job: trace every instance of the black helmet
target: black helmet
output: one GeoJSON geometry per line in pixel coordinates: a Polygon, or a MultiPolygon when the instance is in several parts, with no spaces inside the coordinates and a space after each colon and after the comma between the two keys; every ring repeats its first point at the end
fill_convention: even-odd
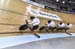
{"type": "Polygon", "coordinates": [[[58,23],[61,25],[62,23],[63,22],[58,23]]]}
{"type": "Polygon", "coordinates": [[[30,18],[31,20],[35,18],[36,17],[32,16],[30,18]]]}
{"type": "Polygon", "coordinates": [[[52,22],[50,21],[52,20],[48,20],[48,23],[52,22]]]}
{"type": "Polygon", "coordinates": [[[70,23],[67,23],[68,26],[70,23]]]}

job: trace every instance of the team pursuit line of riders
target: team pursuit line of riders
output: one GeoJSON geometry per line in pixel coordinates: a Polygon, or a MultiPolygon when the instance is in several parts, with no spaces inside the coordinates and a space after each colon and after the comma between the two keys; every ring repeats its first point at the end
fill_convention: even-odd
{"type": "Polygon", "coordinates": [[[32,16],[27,20],[26,19],[26,23],[20,26],[19,29],[19,30],[23,30],[30,29],[32,31],[39,29],[39,31],[46,30],[47,31],[51,30],[52,31],[66,31],[72,28],[72,24],[69,23],[69,22],[65,24],[66,23],[60,22],[58,24],[54,24],[56,23],[52,20],[48,20],[46,24],[45,22],[45,25],[40,27],[40,22],[39,18],[32,16]],[[56,27],[56,25],[57,25],[57,26],[56,27]]]}

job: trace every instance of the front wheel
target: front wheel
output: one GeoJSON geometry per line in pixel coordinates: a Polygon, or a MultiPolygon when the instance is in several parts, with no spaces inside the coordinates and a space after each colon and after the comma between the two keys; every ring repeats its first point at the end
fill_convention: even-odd
{"type": "Polygon", "coordinates": [[[19,30],[26,30],[28,27],[28,25],[26,24],[22,25],[19,27],[19,30]]]}

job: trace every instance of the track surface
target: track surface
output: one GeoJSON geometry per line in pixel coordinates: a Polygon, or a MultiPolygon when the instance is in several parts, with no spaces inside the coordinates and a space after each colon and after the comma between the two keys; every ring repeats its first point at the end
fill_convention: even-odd
{"type": "Polygon", "coordinates": [[[27,43],[20,45],[15,46],[6,48],[4,49],[75,49],[75,37],[74,36],[70,36],[68,37],[56,38],[43,40],[33,42],[27,43]]]}

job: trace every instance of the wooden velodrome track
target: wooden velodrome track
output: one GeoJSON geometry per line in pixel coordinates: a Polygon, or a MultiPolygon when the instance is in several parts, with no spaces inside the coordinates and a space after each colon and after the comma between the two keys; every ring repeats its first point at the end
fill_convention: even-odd
{"type": "MultiPolygon", "coordinates": [[[[30,4],[22,2],[21,0],[0,0],[0,36],[11,36],[11,35],[20,35],[21,32],[19,32],[18,28],[21,25],[25,23],[25,20],[29,18],[30,14],[26,13],[26,7],[29,6],[30,4]],[[18,34],[19,33],[19,34],[18,34]]],[[[75,32],[75,14],[65,14],[65,13],[55,12],[55,11],[47,10],[47,9],[40,8],[41,11],[44,11],[49,13],[52,13],[58,15],[63,20],[64,23],[69,22],[73,24],[73,26],[71,30],[69,30],[68,32],[75,32]]],[[[40,25],[44,25],[48,19],[42,18],[41,17],[38,17],[41,21],[40,25]]],[[[36,9],[36,10],[39,9],[39,7],[36,6],[32,6],[33,9],[36,9]]],[[[29,33],[27,32],[28,30],[27,29],[25,33],[29,33]]],[[[55,21],[56,23],[60,21],[55,21]]],[[[30,33],[29,34],[30,34],[30,33]]]]}

